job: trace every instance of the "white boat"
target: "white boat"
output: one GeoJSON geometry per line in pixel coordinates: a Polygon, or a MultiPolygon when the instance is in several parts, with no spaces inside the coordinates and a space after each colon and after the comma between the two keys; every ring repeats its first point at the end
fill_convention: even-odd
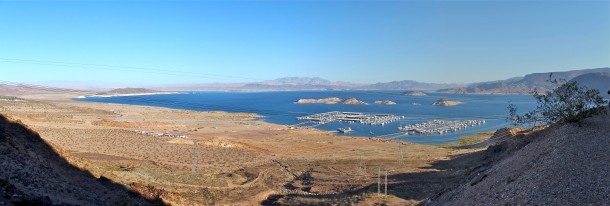
{"type": "Polygon", "coordinates": [[[351,127],[347,127],[345,128],[339,128],[336,130],[340,133],[349,133],[353,131],[351,127]]]}

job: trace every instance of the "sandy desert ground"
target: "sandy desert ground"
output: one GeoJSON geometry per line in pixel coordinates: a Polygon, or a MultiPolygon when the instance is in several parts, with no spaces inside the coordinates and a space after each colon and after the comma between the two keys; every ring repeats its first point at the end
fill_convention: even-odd
{"type": "MultiPolygon", "coordinates": [[[[21,121],[39,133],[44,139],[55,147],[69,154],[66,158],[75,165],[91,171],[95,176],[103,176],[130,187],[147,196],[161,198],[171,205],[203,205],[210,204],[233,205],[286,204],[356,204],[363,205],[386,204],[413,204],[439,192],[447,185],[458,179],[460,172],[438,167],[438,162],[460,154],[475,151],[470,149],[461,149],[357,137],[336,136],[330,133],[309,128],[295,128],[267,123],[256,119],[258,115],[245,113],[230,113],[218,111],[201,112],[142,106],[81,102],[64,99],[46,100],[37,97],[37,100],[0,102],[0,113],[21,121]],[[388,195],[377,196],[377,179],[380,170],[383,183],[386,168],[388,172],[388,195]],[[403,154],[401,159],[399,149],[403,154]]],[[[386,186],[382,184],[380,188],[383,194],[386,186]]]]}

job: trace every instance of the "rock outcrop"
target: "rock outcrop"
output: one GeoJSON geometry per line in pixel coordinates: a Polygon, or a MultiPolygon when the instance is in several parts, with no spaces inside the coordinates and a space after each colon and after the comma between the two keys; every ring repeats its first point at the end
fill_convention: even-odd
{"type": "Polygon", "coordinates": [[[426,94],[420,91],[406,91],[408,92],[403,92],[404,95],[411,96],[426,96],[426,94]]]}
{"type": "Polygon", "coordinates": [[[443,98],[438,100],[431,105],[436,106],[454,106],[462,104],[464,104],[464,102],[458,101],[449,100],[445,98],[443,98]]]}
{"type": "Polygon", "coordinates": [[[389,100],[385,100],[383,101],[375,101],[374,104],[390,105],[394,105],[397,103],[389,100]]]}
{"type": "Polygon", "coordinates": [[[354,98],[349,98],[341,102],[341,104],[347,104],[364,105],[368,105],[368,103],[364,102],[354,98]]]}

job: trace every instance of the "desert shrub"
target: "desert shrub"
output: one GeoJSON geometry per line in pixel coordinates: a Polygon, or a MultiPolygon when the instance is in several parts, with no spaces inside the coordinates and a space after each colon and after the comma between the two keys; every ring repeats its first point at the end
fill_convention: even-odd
{"type": "Polygon", "coordinates": [[[537,125],[542,124],[549,125],[557,123],[581,122],[581,120],[591,116],[606,113],[606,108],[602,105],[607,102],[600,96],[598,89],[589,89],[583,86],[579,86],[577,82],[553,79],[551,74],[547,82],[551,84],[553,89],[542,92],[536,89],[531,93],[537,102],[537,107],[533,110],[520,115],[517,111],[517,107],[513,104],[508,105],[509,113],[508,120],[515,125],[537,125]]]}

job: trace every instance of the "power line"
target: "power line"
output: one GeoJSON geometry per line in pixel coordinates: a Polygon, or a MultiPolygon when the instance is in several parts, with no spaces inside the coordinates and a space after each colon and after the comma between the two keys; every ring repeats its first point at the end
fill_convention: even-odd
{"type": "Polygon", "coordinates": [[[155,68],[143,67],[138,67],[124,66],[101,64],[77,63],[72,62],[50,61],[40,60],[22,59],[4,58],[0,58],[0,62],[12,63],[27,64],[47,66],[55,66],[75,68],[81,68],[95,70],[125,71],[127,72],[144,73],[166,75],[207,78],[208,79],[215,79],[219,80],[226,79],[235,79],[254,80],[261,81],[263,80],[249,77],[245,77],[222,75],[204,73],[194,72],[189,72],[172,70],[155,68]]]}

